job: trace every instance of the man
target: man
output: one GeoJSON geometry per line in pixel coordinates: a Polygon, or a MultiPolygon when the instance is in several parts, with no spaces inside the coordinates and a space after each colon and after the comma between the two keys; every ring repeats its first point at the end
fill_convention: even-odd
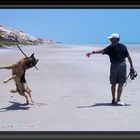
{"type": "Polygon", "coordinates": [[[101,50],[94,51],[85,55],[88,57],[90,57],[90,55],[95,54],[107,54],[109,56],[111,64],[110,69],[110,81],[111,85],[112,99],[112,103],[113,105],[117,104],[119,105],[123,105],[125,104],[120,101],[122,100],[120,100],[123,89],[123,86],[126,81],[126,63],[125,58],[127,58],[130,64],[130,69],[133,69],[133,63],[128,51],[125,45],[119,43],[120,39],[120,36],[116,33],[112,33],[108,38],[111,42],[111,44],[107,47],[101,50]],[[115,96],[116,89],[116,84],[118,84],[117,93],[117,100],[115,96]]]}

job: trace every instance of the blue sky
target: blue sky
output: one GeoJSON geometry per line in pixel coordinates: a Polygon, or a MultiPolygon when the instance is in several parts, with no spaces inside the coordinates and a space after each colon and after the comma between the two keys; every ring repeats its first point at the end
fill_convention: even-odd
{"type": "Polygon", "coordinates": [[[107,37],[112,33],[119,33],[121,37],[121,42],[128,43],[140,43],[140,9],[0,9],[0,24],[25,32],[33,36],[37,37],[50,39],[64,43],[79,44],[84,44],[105,43],[109,43],[107,37]]]}

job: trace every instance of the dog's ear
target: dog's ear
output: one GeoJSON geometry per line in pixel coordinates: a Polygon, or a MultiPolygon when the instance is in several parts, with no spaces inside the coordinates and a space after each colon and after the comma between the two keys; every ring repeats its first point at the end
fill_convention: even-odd
{"type": "Polygon", "coordinates": [[[33,57],[34,57],[34,53],[30,56],[33,57]]]}

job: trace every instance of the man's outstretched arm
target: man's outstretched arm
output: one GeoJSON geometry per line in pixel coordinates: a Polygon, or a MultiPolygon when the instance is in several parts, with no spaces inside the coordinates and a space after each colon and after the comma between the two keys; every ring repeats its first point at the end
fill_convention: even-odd
{"type": "Polygon", "coordinates": [[[102,50],[93,51],[86,54],[86,57],[90,57],[90,55],[95,54],[100,54],[104,53],[104,52],[103,48],[102,50]]]}

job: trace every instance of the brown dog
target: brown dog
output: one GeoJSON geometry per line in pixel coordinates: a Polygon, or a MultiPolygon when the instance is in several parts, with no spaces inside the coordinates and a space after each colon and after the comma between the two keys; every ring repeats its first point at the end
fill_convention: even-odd
{"type": "Polygon", "coordinates": [[[0,66],[0,69],[12,69],[12,77],[11,77],[6,80],[4,80],[4,83],[6,83],[11,80],[13,79],[15,82],[16,86],[16,90],[12,90],[9,92],[14,92],[12,93],[18,92],[18,93],[26,98],[26,103],[29,104],[28,95],[29,95],[31,101],[33,104],[33,101],[31,95],[31,90],[29,88],[27,83],[25,79],[25,74],[26,70],[33,67],[37,64],[38,61],[39,60],[34,57],[34,52],[30,57],[26,57],[22,59],[16,63],[12,65],[6,66],[0,66]]]}

